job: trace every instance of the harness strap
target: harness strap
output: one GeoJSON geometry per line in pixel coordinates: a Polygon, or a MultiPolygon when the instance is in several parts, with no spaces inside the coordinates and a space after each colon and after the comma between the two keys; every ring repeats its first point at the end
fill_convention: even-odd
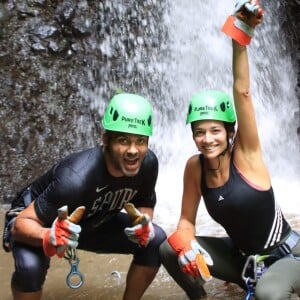
{"type": "Polygon", "coordinates": [[[280,245],[271,251],[271,255],[277,256],[280,257],[287,256],[285,255],[291,254],[293,248],[296,246],[300,239],[300,234],[295,231],[292,230],[286,240],[280,245]]]}
{"type": "Polygon", "coordinates": [[[29,204],[30,204],[32,200],[31,193],[31,186],[29,186],[23,193],[22,195],[24,202],[25,207],[29,206],[29,204]]]}
{"type": "Polygon", "coordinates": [[[248,256],[243,269],[242,274],[242,278],[245,283],[247,288],[247,292],[245,300],[249,300],[253,296],[255,292],[255,288],[257,281],[267,269],[269,265],[270,265],[280,258],[287,256],[293,256],[292,250],[297,244],[300,240],[300,234],[292,230],[291,231],[285,241],[274,249],[267,255],[252,255],[248,256]]]}

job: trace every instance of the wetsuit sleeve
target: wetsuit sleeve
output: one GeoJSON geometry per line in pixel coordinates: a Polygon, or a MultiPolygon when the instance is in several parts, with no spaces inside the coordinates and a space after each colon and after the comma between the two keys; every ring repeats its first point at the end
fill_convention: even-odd
{"type": "Polygon", "coordinates": [[[59,163],[55,166],[47,173],[35,182],[33,185],[37,190],[41,184],[40,192],[35,199],[34,205],[37,216],[43,222],[45,226],[50,226],[57,215],[57,209],[64,205],[68,205],[69,211],[73,211],[76,207],[80,206],[83,198],[83,188],[84,179],[79,172],[76,171],[69,160],[66,160],[59,163]]]}

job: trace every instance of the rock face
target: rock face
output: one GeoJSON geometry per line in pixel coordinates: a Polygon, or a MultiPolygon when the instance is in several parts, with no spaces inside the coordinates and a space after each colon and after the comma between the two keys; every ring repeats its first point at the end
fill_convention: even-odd
{"type": "Polygon", "coordinates": [[[147,95],[151,86],[159,93],[161,79],[157,78],[155,69],[146,68],[149,59],[163,54],[164,28],[160,25],[165,8],[164,1],[108,1],[51,1],[42,0],[0,1],[0,126],[1,157],[0,186],[2,192],[1,203],[10,202],[17,189],[31,181],[54,162],[69,153],[98,143],[100,139],[98,125],[101,117],[87,92],[83,98],[82,87],[87,91],[92,90],[98,95],[97,102],[107,101],[118,88],[147,95]]]}
{"type": "MultiPolygon", "coordinates": [[[[167,6],[166,1],[146,0],[114,0],[86,1],[66,0],[62,1],[48,0],[1,0],[0,5],[0,128],[1,157],[0,182],[1,196],[0,203],[9,203],[17,190],[31,181],[58,159],[72,152],[99,143],[99,121],[101,117],[98,112],[94,97],[89,91],[94,91],[93,95],[97,94],[97,103],[106,102],[117,88],[147,95],[154,93],[159,96],[163,85],[163,79],[153,63],[165,54],[167,33],[162,20],[167,6]]],[[[281,20],[282,28],[288,40],[290,54],[300,70],[299,42],[299,0],[279,1],[276,9],[281,20]]]]}

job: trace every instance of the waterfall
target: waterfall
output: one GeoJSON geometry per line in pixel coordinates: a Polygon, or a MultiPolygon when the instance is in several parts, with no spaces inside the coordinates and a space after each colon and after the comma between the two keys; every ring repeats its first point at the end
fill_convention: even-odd
{"type": "MultiPolygon", "coordinates": [[[[155,218],[168,230],[174,230],[180,213],[183,171],[185,163],[189,156],[198,152],[193,142],[190,127],[185,124],[188,100],[194,94],[204,89],[220,89],[232,95],[231,40],[219,31],[225,19],[232,11],[235,1],[231,0],[221,1],[216,5],[215,1],[190,1],[169,0],[161,23],[168,29],[164,47],[164,53],[156,53],[149,56],[145,62],[139,50],[139,43],[137,39],[135,61],[127,61],[127,67],[124,72],[130,71],[134,65],[139,65],[141,74],[147,71],[155,85],[161,77],[161,93],[157,94],[154,87],[141,89],[154,105],[154,134],[150,141],[150,147],[157,153],[160,163],[157,191],[158,200],[155,218]]],[[[252,43],[249,48],[249,54],[251,74],[251,88],[265,160],[270,172],[276,197],[283,210],[288,212],[299,213],[300,177],[299,140],[297,136],[297,124],[298,103],[294,88],[296,84],[296,74],[289,56],[286,52],[286,46],[280,33],[279,26],[273,12],[266,9],[264,24],[258,27],[252,43]]],[[[102,92],[100,87],[92,91],[82,88],[82,95],[97,100],[102,92]]],[[[91,108],[103,111],[106,102],[95,100],[91,102],[91,108]]],[[[106,49],[108,56],[111,51],[108,40],[97,46],[106,49]]],[[[151,29],[158,25],[154,23],[148,25],[151,29]]],[[[124,10],[120,9],[121,16],[124,10]]]]}

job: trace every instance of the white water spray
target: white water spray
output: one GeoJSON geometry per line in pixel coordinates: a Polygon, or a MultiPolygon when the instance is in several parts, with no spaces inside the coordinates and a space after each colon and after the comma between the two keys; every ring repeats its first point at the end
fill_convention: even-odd
{"type": "MultiPolygon", "coordinates": [[[[168,231],[174,230],[180,214],[183,172],[186,160],[197,151],[192,139],[190,127],[185,125],[188,100],[192,95],[204,89],[220,89],[232,95],[231,40],[220,31],[221,27],[234,6],[235,0],[212,1],[186,0],[168,0],[169,9],[165,15],[164,22],[168,29],[167,53],[164,58],[156,53],[152,54],[144,61],[139,50],[143,41],[136,39],[136,54],[132,60],[128,60],[123,46],[119,47],[126,65],[124,72],[129,72],[135,65],[143,78],[145,70],[154,78],[159,74],[166,84],[162,99],[157,99],[157,95],[148,95],[154,106],[154,134],[150,141],[150,148],[154,148],[160,161],[160,168],[156,191],[158,200],[154,219],[168,231]],[[168,113],[162,110],[162,106],[167,108],[168,113]]],[[[296,116],[298,105],[294,89],[296,85],[296,74],[281,38],[275,12],[270,12],[266,10],[264,24],[258,27],[254,38],[249,48],[249,54],[251,74],[251,87],[265,160],[271,174],[276,197],[283,211],[300,214],[300,172],[299,141],[296,133],[298,122],[296,116]]],[[[91,102],[91,110],[104,111],[106,100],[99,101],[105,93],[104,88],[100,86],[92,91],[82,88],[81,93],[86,98],[95,100],[91,102]]],[[[111,53],[114,46],[121,41],[116,37],[110,36],[99,44],[95,43],[94,47],[105,47],[107,55],[111,53]]],[[[199,212],[199,221],[205,213],[205,208],[201,206],[199,212]]],[[[150,31],[155,29],[156,24],[149,23],[147,27],[150,31]]],[[[125,11],[119,8],[120,19],[127,17],[120,14],[125,11]]]]}
{"type": "MultiPolygon", "coordinates": [[[[163,143],[165,148],[163,155],[168,157],[169,162],[161,166],[157,189],[158,201],[156,216],[167,230],[175,230],[180,211],[183,171],[186,159],[197,150],[193,142],[190,127],[185,125],[188,99],[194,94],[204,89],[220,89],[232,95],[232,74],[231,67],[232,59],[231,40],[219,30],[226,18],[232,11],[235,1],[230,0],[220,1],[216,5],[215,1],[186,1],[172,0],[170,4],[170,12],[165,16],[170,35],[171,51],[167,64],[168,68],[164,71],[170,85],[169,95],[170,101],[176,101],[171,104],[174,108],[175,121],[170,123],[167,117],[162,115],[156,116],[160,121],[159,132],[151,143],[163,143]]],[[[248,47],[251,73],[251,88],[265,160],[271,174],[276,198],[284,212],[300,214],[300,178],[299,141],[297,135],[297,122],[296,113],[298,109],[298,104],[294,89],[296,85],[296,75],[288,55],[284,53],[284,46],[279,35],[279,25],[276,18],[272,19],[273,13],[266,11],[264,24],[258,27],[254,38],[250,47],[248,47]]],[[[205,208],[201,206],[198,215],[205,216],[205,208]]]]}

